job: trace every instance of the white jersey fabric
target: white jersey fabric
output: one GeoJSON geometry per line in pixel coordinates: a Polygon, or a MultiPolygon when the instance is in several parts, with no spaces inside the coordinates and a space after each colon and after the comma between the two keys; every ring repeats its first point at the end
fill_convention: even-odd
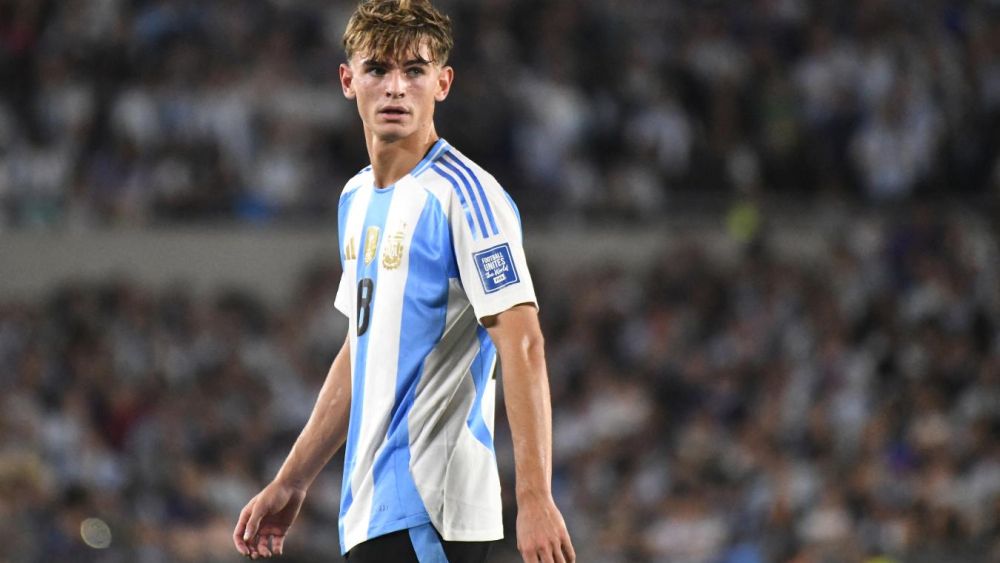
{"type": "Polygon", "coordinates": [[[346,183],[339,205],[339,236],[343,272],[335,306],[349,318],[352,383],[352,397],[340,515],[340,540],[343,553],[367,539],[430,522],[448,541],[488,541],[502,538],[500,487],[493,444],[496,349],[478,320],[521,303],[537,303],[523,252],[520,218],[513,202],[495,179],[441,139],[409,174],[390,187],[375,189],[370,166],[346,183]]]}

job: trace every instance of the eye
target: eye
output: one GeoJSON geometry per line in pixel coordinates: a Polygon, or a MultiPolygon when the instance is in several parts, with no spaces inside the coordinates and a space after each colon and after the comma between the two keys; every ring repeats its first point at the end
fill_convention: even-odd
{"type": "Polygon", "coordinates": [[[385,75],[387,71],[382,67],[374,66],[369,68],[367,72],[372,75],[377,77],[381,77],[385,75]]]}
{"type": "Polygon", "coordinates": [[[419,76],[424,74],[424,69],[421,67],[411,67],[406,70],[408,76],[414,77],[419,76]]]}

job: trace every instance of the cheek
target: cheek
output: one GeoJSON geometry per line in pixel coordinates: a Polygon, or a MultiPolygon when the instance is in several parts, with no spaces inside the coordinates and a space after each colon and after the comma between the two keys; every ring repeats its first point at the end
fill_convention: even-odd
{"type": "Polygon", "coordinates": [[[378,85],[369,78],[367,77],[363,80],[355,81],[355,91],[358,99],[367,102],[371,100],[377,99],[379,94],[378,85]]]}
{"type": "Polygon", "coordinates": [[[435,100],[436,90],[432,83],[418,83],[420,84],[415,84],[411,90],[411,95],[416,99],[420,100],[420,105],[424,106],[433,105],[435,100]]]}
{"type": "Polygon", "coordinates": [[[372,109],[376,106],[376,102],[378,98],[377,94],[375,94],[370,90],[358,90],[356,93],[359,106],[363,110],[368,110],[372,109]]]}

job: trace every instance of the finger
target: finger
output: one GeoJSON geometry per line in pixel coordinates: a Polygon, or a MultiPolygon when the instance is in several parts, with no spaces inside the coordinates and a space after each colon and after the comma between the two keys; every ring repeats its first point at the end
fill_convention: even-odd
{"type": "Polygon", "coordinates": [[[522,557],[526,563],[554,563],[551,552],[547,548],[539,547],[537,548],[533,548],[527,549],[522,553],[522,557]]]}
{"type": "Polygon", "coordinates": [[[243,543],[242,538],[238,533],[234,533],[234,537],[233,539],[236,550],[242,555],[246,556],[250,556],[250,551],[248,547],[243,543]]]}
{"type": "Polygon", "coordinates": [[[233,534],[233,539],[236,549],[242,554],[246,556],[250,555],[250,551],[246,545],[243,535],[245,531],[246,525],[250,515],[250,504],[248,503],[241,512],[233,534]]]}
{"type": "Polygon", "coordinates": [[[274,543],[274,551],[276,555],[283,555],[283,547],[285,536],[283,535],[275,536],[274,543]]]}
{"type": "Polygon", "coordinates": [[[257,545],[257,549],[261,556],[266,557],[270,557],[272,554],[269,548],[271,540],[270,541],[271,535],[258,535],[256,545],[257,545]]]}
{"type": "Polygon", "coordinates": [[[575,549],[573,548],[572,543],[568,535],[563,538],[561,548],[564,555],[567,563],[576,563],[576,558],[575,549]]]}
{"type": "Polygon", "coordinates": [[[253,506],[250,514],[243,534],[243,538],[245,542],[256,536],[259,528],[260,523],[264,515],[264,510],[260,507],[260,503],[255,502],[253,506]]]}
{"type": "Polygon", "coordinates": [[[567,561],[562,550],[561,546],[561,542],[557,541],[553,547],[552,552],[553,559],[555,563],[567,563],[567,561]]]}

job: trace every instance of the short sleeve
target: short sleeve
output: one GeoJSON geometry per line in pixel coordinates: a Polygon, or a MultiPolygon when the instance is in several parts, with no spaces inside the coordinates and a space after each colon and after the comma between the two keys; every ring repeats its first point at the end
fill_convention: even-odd
{"type": "Polygon", "coordinates": [[[451,198],[449,216],[456,259],[463,287],[472,305],[478,319],[500,313],[518,304],[531,303],[537,307],[537,302],[523,247],[523,238],[519,214],[513,201],[494,178],[451,154],[445,154],[441,161],[442,170],[449,175],[455,188],[451,198]]]}
{"type": "Polygon", "coordinates": [[[334,303],[335,308],[349,318],[353,315],[351,309],[354,284],[349,280],[346,272],[342,273],[334,303]]]}
{"type": "Polygon", "coordinates": [[[347,226],[348,216],[354,197],[358,193],[356,188],[349,188],[341,195],[338,205],[338,233],[339,255],[342,272],[334,303],[335,308],[350,319],[354,316],[353,308],[355,295],[355,286],[353,266],[348,263],[348,251],[353,252],[353,239],[349,241],[347,235],[347,226]]]}

